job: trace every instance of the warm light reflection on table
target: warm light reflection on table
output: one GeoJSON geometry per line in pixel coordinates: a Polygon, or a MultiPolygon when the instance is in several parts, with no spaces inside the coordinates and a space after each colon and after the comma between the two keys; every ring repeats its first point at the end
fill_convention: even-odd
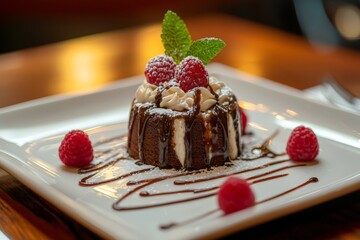
{"type": "MultiPolygon", "coordinates": [[[[62,92],[68,92],[84,88],[90,88],[103,85],[104,83],[108,82],[111,77],[110,74],[113,70],[114,66],[106,62],[111,56],[115,50],[113,50],[114,46],[102,41],[88,41],[84,42],[70,42],[61,48],[57,57],[57,67],[59,75],[56,82],[60,85],[56,88],[62,92]]],[[[136,53],[131,56],[132,59],[122,59],[122,61],[130,61],[134,63],[131,67],[128,64],[116,66],[121,72],[123,68],[128,68],[130,67],[137,72],[142,72],[148,59],[164,52],[162,43],[159,37],[159,27],[157,26],[149,26],[136,34],[135,33],[130,41],[119,40],[116,46],[116,52],[125,52],[130,51],[136,53]]]]}
{"type": "Polygon", "coordinates": [[[56,81],[60,86],[58,87],[61,91],[66,92],[85,87],[91,87],[100,85],[106,82],[109,77],[109,71],[108,66],[101,63],[104,58],[104,54],[108,52],[107,45],[92,44],[85,45],[73,43],[75,44],[66,45],[59,55],[58,64],[59,72],[58,81],[56,81]]]}

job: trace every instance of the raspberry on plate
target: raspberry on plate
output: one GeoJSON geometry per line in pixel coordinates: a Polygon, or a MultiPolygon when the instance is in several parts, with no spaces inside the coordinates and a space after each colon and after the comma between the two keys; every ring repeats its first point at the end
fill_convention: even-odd
{"type": "Polygon", "coordinates": [[[291,159],[295,161],[310,161],[315,159],[318,154],[319,150],[319,146],[317,138],[314,132],[309,128],[307,128],[303,126],[297,126],[292,132],[287,143],[286,151],[290,158],[291,159]]]}
{"type": "Polygon", "coordinates": [[[229,214],[238,211],[242,210],[255,205],[255,197],[253,192],[246,180],[236,177],[230,177],[222,184],[218,193],[218,203],[220,207],[224,212],[225,214],[229,214]]]}
{"type": "Polygon", "coordinates": [[[239,105],[239,109],[241,117],[241,132],[243,136],[246,132],[247,120],[247,116],[242,108],[239,105]]]}
{"type": "Polygon", "coordinates": [[[175,78],[176,82],[179,82],[180,86],[181,89],[186,92],[196,87],[207,87],[209,82],[209,77],[204,65],[203,64],[199,59],[193,56],[188,56],[180,62],[179,66],[176,67],[175,74],[175,78]]]}
{"type": "Polygon", "coordinates": [[[171,57],[164,55],[158,55],[158,56],[151,58],[148,62],[145,69],[145,74],[147,81],[148,82],[157,86],[159,86],[161,83],[168,82],[174,78],[176,65],[172,57],[171,57]]]}
{"type": "Polygon", "coordinates": [[[60,159],[66,166],[75,167],[81,167],[86,165],[90,163],[93,159],[93,150],[91,142],[89,139],[88,135],[84,132],[80,130],[73,130],[66,134],[60,145],[59,150],[59,155],[60,159]]]}

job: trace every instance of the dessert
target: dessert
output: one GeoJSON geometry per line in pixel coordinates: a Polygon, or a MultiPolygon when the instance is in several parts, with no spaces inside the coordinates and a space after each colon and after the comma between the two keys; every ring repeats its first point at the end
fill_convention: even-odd
{"type": "MultiPolygon", "coordinates": [[[[136,92],[131,108],[128,134],[103,138],[92,145],[86,133],[79,130],[72,131],[66,135],[59,148],[59,156],[65,165],[79,167],[78,174],[84,174],[78,184],[83,187],[92,187],[100,189],[99,185],[126,180],[119,185],[109,185],[104,188],[112,189],[111,194],[118,191],[117,199],[111,207],[117,211],[138,211],[145,209],[176,205],[213,197],[217,197],[218,207],[194,216],[192,211],[188,219],[157,225],[160,229],[164,230],[192,223],[221,211],[223,216],[276,199],[318,181],[317,177],[311,177],[294,184],[290,181],[291,187],[279,192],[271,190],[266,197],[259,200],[254,197],[253,186],[289,176],[293,174],[289,169],[311,166],[317,162],[307,162],[315,159],[319,151],[319,147],[316,136],[312,130],[301,126],[295,129],[290,136],[286,150],[290,158],[277,159],[287,153],[276,153],[270,149],[274,139],[280,133],[279,128],[259,145],[254,145],[254,134],[251,129],[246,129],[247,117],[242,109],[238,106],[236,98],[226,85],[214,77],[209,77],[205,66],[224,45],[219,39],[203,39],[193,42],[187,33],[184,37],[170,35],[166,30],[162,33],[165,50],[165,54],[150,59],[145,70],[146,79],[136,92]],[[169,168],[193,170],[221,165],[232,159],[240,160],[224,167],[212,168],[207,170],[183,171],[165,171],[160,168],[169,168]],[[128,204],[135,195],[144,200],[136,204],[128,204]],[[243,147],[240,159],[240,136],[243,147]],[[263,159],[258,165],[252,161],[263,159]],[[141,160],[134,161],[128,155],[141,160]],[[222,185],[218,180],[226,178],[222,185]],[[155,200],[145,201],[154,196],[155,200]],[[175,43],[168,39],[178,39],[175,43]],[[137,164],[141,162],[152,166],[137,164]]],[[[168,12],[164,21],[164,29],[177,29],[181,32],[188,32],[184,25],[174,13],[168,12]]],[[[113,129],[104,131],[113,133],[113,129]]]]}
{"type": "Polygon", "coordinates": [[[213,38],[205,38],[192,42],[191,38],[184,23],[175,13],[169,11],[164,17],[162,37],[166,55],[161,55],[150,59],[145,70],[146,79],[136,92],[131,108],[129,123],[128,144],[128,153],[132,158],[137,159],[146,164],[157,166],[161,168],[169,168],[193,170],[222,165],[232,159],[236,159],[240,156],[241,118],[236,98],[230,89],[222,82],[207,73],[205,66],[224,46],[223,41],[213,38]],[[173,29],[178,29],[175,33],[173,29]]]}

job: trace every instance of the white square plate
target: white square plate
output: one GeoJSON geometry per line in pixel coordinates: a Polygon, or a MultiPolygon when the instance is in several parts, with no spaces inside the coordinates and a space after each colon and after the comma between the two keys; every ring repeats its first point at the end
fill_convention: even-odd
{"type": "MultiPolygon", "coordinates": [[[[288,136],[293,128],[299,125],[310,126],[318,136],[320,147],[320,152],[315,165],[286,169],[270,176],[281,173],[290,175],[257,184],[252,185],[258,202],[304,183],[311,177],[317,177],[319,181],[300,188],[285,195],[243,211],[222,217],[220,211],[193,222],[166,230],[159,229],[159,225],[174,222],[183,222],[217,208],[216,196],[174,205],[131,211],[114,211],[111,206],[117,199],[135,187],[126,185],[127,181],[154,177],[164,174],[176,174],[171,170],[159,170],[101,185],[89,187],[78,186],[79,180],[85,176],[62,166],[57,154],[58,147],[65,133],[73,129],[86,129],[93,142],[127,133],[129,108],[136,89],[144,77],[137,77],[112,84],[105,88],[94,92],[50,97],[0,109],[0,166],[63,211],[92,230],[107,238],[144,239],[184,239],[210,236],[214,238],[276,218],[340,196],[360,188],[360,116],[321,104],[304,98],[301,92],[266,80],[239,72],[220,64],[211,64],[207,69],[231,87],[246,110],[249,118],[249,128],[259,143],[271,135],[274,131],[279,130],[279,134],[271,140],[271,149],[277,152],[284,152],[288,136]]],[[[194,176],[180,177],[178,179],[190,179],[254,167],[274,160],[267,158],[258,161],[248,162],[238,161],[231,167],[221,167],[194,176]]],[[[135,194],[125,201],[124,205],[130,206],[165,202],[175,198],[180,199],[191,197],[193,192],[175,195],[166,195],[149,199],[135,194]]],[[[169,179],[142,189],[151,191],[179,190],[179,186],[173,185],[174,179],[169,179]]],[[[117,174],[128,167],[133,170],[148,167],[134,165],[133,162],[121,161],[107,174],[117,174]]],[[[201,188],[219,185],[225,178],[187,186],[183,188],[201,188]]],[[[279,168],[273,165],[272,167],[238,175],[245,178],[279,168]]],[[[295,163],[287,162],[280,166],[287,166],[295,163]]],[[[285,155],[276,160],[287,159],[285,155]]]]}

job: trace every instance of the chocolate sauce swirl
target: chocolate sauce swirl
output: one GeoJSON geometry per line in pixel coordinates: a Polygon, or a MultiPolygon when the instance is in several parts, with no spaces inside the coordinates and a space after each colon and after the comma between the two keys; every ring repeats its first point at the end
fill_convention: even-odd
{"type": "Polygon", "coordinates": [[[247,161],[251,161],[266,157],[269,158],[275,158],[277,157],[286,155],[286,153],[276,153],[269,148],[269,146],[272,140],[279,132],[279,130],[276,130],[273,134],[266,139],[261,145],[251,148],[250,152],[248,153],[243,154],[243,155],[241,158],[241,160],[247,161]],[[247,155],[252,155],[252,157],[248,157],[247,155]]]}
{"type": "Polygon", "coordinates": [[[292,160],[282,160],[278,161],[272,162],[256,167],[238,171],[231,173],[224,174],[215,176],[209,176],[211,177],[197,179],[191,180],[178,180],[174,181],[174,184],[177,185],[184,185],[193,184],[197,183],[202,182],[223,178],[233,175],[241,174],[244,173],[261,169],[271,166],[291,161],[292,160]]]}
{"type": "MultiPolygon", "coordinates": [[[[132,207],[122,207],[118,205],[128,197],[133,194],[145,187],[159,182],[164,180],[178,177],[178,175],[171,175],[163,177],[155,178],[150,180],[148,179],[146,183],[135,188],[120,198],[113,204],[113,208],[118,211],[131,210],[138,210],[147,208],[151,208],[170,205],[181,203],[198,200],[214,196],[218,193],[215,192],[204,195],[177,200],[165,202],[149,205],[143,205],[132,207]]],[[[250,180],[262,177],[285,169],[297,167],[307,166],[307,164],[298,164],[296,165],[286,166],[261,174],[259,174],[246,178],[246,180],[250,180]]],[[[196,190],[199,192],[205,192],[219,188],[219,185],[215,188],[209,188],[196,190]]],[[[253,182],[253,184],[262,182],[272,180],[279,176],[267,178],[257,182],[253,182]]],[[[174,194],[180,193],[184,193],[187,191],[183,191],[177,192],[175,192],[170,194],[174,194]]],[[[210,178],[200,179],[204,181],[209,181],[210,178]]],[[[235,175],[232,172],[226,175],[229,176],[235,175]]],[[[165,194],[159,194],[162,195],[167,195],[171,193],[167,193],[165,194]]],[[[144,192],[142,195],[146,195],[148,193],[144,192]]],[[[176,184],[176,181],[173,183],[176,184]]],[[[140,195],[141,197],[141,192],[140,195]]]]}
{"type": "MultiPolygon", "coordinates": [[[[201,219],[206,217],[221,210],[222,209],[215,209],[213,210],[212,210],[202,214],[189,219],[182,222],[173,222],[166,224],[164,224],[160,225],[160,229],[166,230],[171,228],[185,225],[201,219]]],[[[312,176],[309,180],[288,190],[275,195],[261,201],[255,203],[258,205],[280,197],[294,191],[307,185],[311,183],[313,183],[318,182],[318,178],[312,176]]],[[[219,217],[221,217],[225,216],[225,214],[223,214],[219,217]]]]}
{"type": "MultiPolygon", "coordinates": [[[[271,161],[255,167],[206,177],[202,176],[196,177],[205,171],[201,170],[181,172],[158,177],[146,178],[139,180],[135,180],[127,181],[126,185],[135,187],[119,198],[112,206],[114,210],[123,211],[138,210],[165,206],[189,202],[216,196],[220,185],[203,188],[179,189],[179,190],[159,192],[150,192],[144,188],[169,179],[174,179],[172,183],[175,185],[186,185],[211,181],[218,179],[250,172],[262,170],[274,166],[286,164],[288,165],[273,168],[269,171],[255,174],[246,178],[251,185],[286,177],[290,173],[285,173],[274,175],[274,174],[288,169],[313,165],[313,163],[293,163],[288,159],[271,161]],[[135,206],[123,206],[123,202],[130,196],[135,194],[146,199],[154,196],[191,194],[195,196],[181,197],[179,199],[152,204],[147,204],[135,206]],[[176,178],[192,175],[194,179],[190,180],[180,180],[176,178]]],[[[112,182],[128,178],[132,176],[138,175],[155,170],[157,167],[145,165],[141,168],[142,162],[138,160],[131,160],[126,152],[126,137],[116,137],[103,140],[94,144],[95,147],[103,146],[114,141],[120,141],[118,148],[106,148],[101,150],[95,151],[95,156],[102,159],[93,164],[80,169],[79,174],[88,174],[79,181],[79,186],[94,186],[112,182]],[[111,171],[111,168],[121,160],[133,161],[134,165],[140,165],[138,170],[128,172],[114,177],[98,180],[94,180],[95,176],[103,171],[111,171]]],[[[278,133],[274,134],[259,146],[254,147],[249,150],[257,155],[250,161],[262,158],[275,158],[284,155],[275,153],[269,149],[271,139],[278,133]]],[[[273,200],[307,185],[318,181],[317,177],[313,177],[301,184],[283,192],[257,202],[259,204],[273,200]]],[[[181,223],[172,223],[159,226],[162,229],[168,229],[193,222],[219,211],[219,208],[198,216],[181,223]]],[[[137,113],[146,115],[146,107],[142,110],[137,113]]],[[[162,156],[164,161],[166,161],[166,156],[162,156]]],[[[244,159],[246,162],[250,159],[244,159]]],[[[211,173],[212,170],[206,170],[211,173]]]]}

